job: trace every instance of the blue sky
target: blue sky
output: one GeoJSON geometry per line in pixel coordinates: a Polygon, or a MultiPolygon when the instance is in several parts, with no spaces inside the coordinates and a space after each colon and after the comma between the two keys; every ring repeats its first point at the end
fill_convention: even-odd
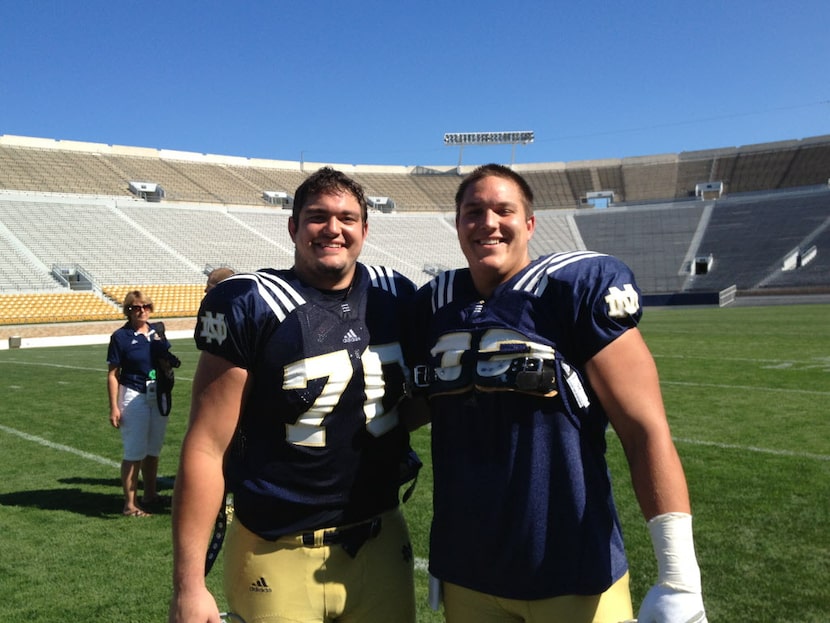
{"type": "MultiPolygon", "coordinates": [[[[648,155],[802,138],[830,133],[830,10],[826,1],[652,1],[433,1],[230,1],[36,0],[0,3],[0,133],[249,157],[357,164],[454,165],[460,150],[443,145],[444,132],[534,130],[536,142],[515,148],[515,162],[568,161],[648,155]]],[[[511,161],[511,146],[465,147],[463,164],[511,161]]]]}

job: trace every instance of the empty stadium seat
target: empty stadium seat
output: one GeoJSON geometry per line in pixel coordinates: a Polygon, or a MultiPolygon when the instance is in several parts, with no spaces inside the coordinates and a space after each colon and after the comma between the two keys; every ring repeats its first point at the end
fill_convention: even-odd
{"type": "MultiPolygon", "coordinates": [[[[238,272],[268,267],[287,268],[293,264],[293,246],[286,230],[290,211],[263,205],[262,190],[293,191],[308,175],[301,163],[193,155],[186,158],[152,149],[77,144],[66,150],[55,140],[0,137],[0,305],[0,324],[120,319],[123,296],[131,289],[141,289],[155,300],[154,317],[195,316],[203,294],[206,266],[230,265],[238,272]],[[72,292],[51,275],[54,266],[77,266],[90,280],[95,292],[72,292]],[[168,194],[163,202],[151,204],[135,199],[127,189],[129,179],[149,179],[162,185],[168,194]]],[[[610,160],[515,165],[534,188],[537,228],[530,245],[532,255],[584,248],[617,255],[634,267],[640,286],[648,292],[717,287],[731,280],[747,287],[829,284],[826,243],[830,136],[762,145],[610,160]],[[777,274],[781,254],[808,243],[818,246],[818,257],[806,269],[777,274]],[[715,202],[700,202],[688,197],[696,183],[725,179],[725,196],[715,202]],[[698,249],[715,257],[711,273],[689,280],[683,264],[698,249]],[[614,203],[609,210],[583,209],[582,197],[597,190],[613,192],[614,203]],[[752,253],[734,244],[737,228],[753,246],[752,253]],[[740,198],[754,191],[758,198],[740,198]],[[743,200],[741,209],[728,211],[743,200]]],[[[361,262],[393,267],[420,285],[428,281],[432,269],[465,266],[454,229],[454,195],[461,178],[455,168],[342,166],[362,184],[368,195],[394,199],[397,214],[371,213],[361,262]]]]}

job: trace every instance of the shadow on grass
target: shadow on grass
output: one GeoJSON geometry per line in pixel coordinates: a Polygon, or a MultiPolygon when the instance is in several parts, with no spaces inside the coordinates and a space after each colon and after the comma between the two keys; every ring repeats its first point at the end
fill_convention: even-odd
{"type": "MultiPolygon", "coordinates": [[[[51,511],[65,511],[79,514],[94,518],[109,519],[122,519],[123,497],[120,491],[120,482],[116,481],[119,490],[118,494],[90,492],[77,488],[58,488],[0,494],[0,506],[11,506],[33,508],[51,511]]],[[[146,509],[153,514],[170,514],[170,508],[169,499],[163,502],[152,506],[146,509]]]]}
{"type": "MultiPolygon", "coordinates": [[[[114,478],[88,478],[81,476],[73,476],[70,478],[58,478],[58,482],[68,485],[86,485],[94,487],[114,487],[121,492],[121,481],[117,476],[114,478]]],[[[160,491],[165,491],[173,488],[173,479],[167,476],[159,476],[158,479],[157,489],[160,491]]],[[[140,491],[142,484],[140,480],[138,486],[140,491]]]]}
{"type": "MultiPolygon", "coordinates": [[[[119,477],[108,478],[72,477],[59,478],[58,481],[64,484],[69,484],[95,486],[114,487],[121,491],[121,483],[119,477]]],[[[158,476],[157,483],[157,487],[158,491],[170,490],[173,488],[174,480],[172,477],[158,476]]],[[[142,485],[140,480],[139,489],[142,485]]]]}
{"type": "Polygon", "coordinates": [[[120,517],[123,504],[123,496],[104,493],[96,493],[74,488],[58,488],[0,494],[0,505],[35,508],[56,511],[61,510],[84,515],[89,517],[108,518],[120,517]]]}
{"type": "Polygon", "coordinates": [[[121,484],[120,480],[117,476],[112,478],[99,478],[77,477],[71,477],[59,478],[58,481],[63,484],[76,485],[83,485],[109,487],[117,488],[120,492],[121,484]]]}

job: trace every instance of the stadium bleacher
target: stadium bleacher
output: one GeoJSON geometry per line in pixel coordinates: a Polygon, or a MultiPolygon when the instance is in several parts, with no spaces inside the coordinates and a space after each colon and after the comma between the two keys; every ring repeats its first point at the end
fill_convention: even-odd
{"type": "Polygon", "coordinates": [[[121,311],[92,292],[54,292],[44,293],[0,294],[0,324],[25,324],[111,320],[123,318],[121,311]]]}
{"type": "Polygon", "coordinates": [[[614,255],[627,263],[633,270],[641,288],[649,292],[674,292],[682,290],[685,279],[684,266],[690,245],[702,216],[703,202],[685,202],[660,204],[631,208],[613,208],[606,210],[586,210],[576,214],[576,222],[582,235],[586,248],[614,255]]]}
{"type": "MultiPolygon", "coordinates": [[[[271,161],[0,135],[0,295],[6,312],[0,315],[0,324],[121,317],[120,302],[128,288],[147,290],[156,300],[156,316],[194,316],[202,294],[206,267],[226,264],[244,272],[267,266],[286,267],[292,264],[293,248],[287,233],[288,210],[266,204],[264,190],[290,192],[320,163],[271,161]],[[52,275],[55,266],[77,266],[85,276],[90,292],[80,292],[52,275]],[[160,185],[165,191],[161,202],[147,202],[133,195],[128,185],[136,180],[160,185]]],[[[830,135],[777,143],[611,160],[513,165],[528,179],[536,196],[537,230],[530,247],[532,254],[586,248],[616,255],[632,266],[644,292],[716,291],[733,284],[745,290],[830,288],[830,189],[830,135]],[[818,251],[809,263],[794,270],[781,270],[782,258],[812,244],[818,251]],[[716,200],[702,201],[694,197],[697,183],[722,182],[726,194],[716,200]],[[712,254],[712,268],[704,275],[689,272],[693,257],[712,254]],[[614,198],[608,209],[592,209],[587,197],[599,191],[614,198]]],[[[396,213],[371,212],[363,262],[390,265],[422,285],[435,270],[465,264],[454,233],[454,195],[462,175],[474,167],[388,167],[336,165],[363,184],[368,195],[393,198],[396,213]]]]}
{"type": "MultiPolygon", "coordinates": [[[[188,284],[136,284],[124,285],[116,285],[104,286],[102,294],[114,302],[122,302],[128,292],[138,290],[152,301],[154,306],[153,314],[154,318],[181,317],[194,316],[204,294],[204,285],[188,284]]],[[[122,309],[119,307],[119,317],[122,309]]]]}
{"type": "Polygon", "coordinates": [[[753,290],[774,282],[777,287],[799,287],[799,283],[813,281],[812,285],[830,285],[827,254],[830,250],[826,247],[817,256],[817,260],[800,269],[786,273],[782,270],[783,258],[794,249],[815,244],[815,234],[826,231],[830,217],[830,190],[801,193],[790,193],[779,196],[757,195],[742,197],[727,197],[717,202],[698,247],[699,255],[713,254],[713,269],[704,274],[690,277],[685,290],[720,290],[734,284],[741,290],[753,290]]]}

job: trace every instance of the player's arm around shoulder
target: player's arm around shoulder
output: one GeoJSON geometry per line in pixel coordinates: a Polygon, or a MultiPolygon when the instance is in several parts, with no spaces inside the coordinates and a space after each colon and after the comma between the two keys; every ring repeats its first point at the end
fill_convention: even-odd
{"type": "Polygon", "coordinates": [[[247,371],[216,355],[202,352],[194,379],[190,419],[181,450],[179,469],[175,481],[172,524],[173,528],[173,594],[168,618],[171,623],[219,621],[217,604],[205,585],[205,559],[215,520],[224,498],[223,457],[233,437],[244,400],[248,377],[247,371]]]}
{"type": "Polygon", "coordinates": [[[694,549],[688,488],[681,462],[671,437],[660,390],[657,369],[652,356],[639,331],[635,327],[627,331],[596,354],[586,365],[588,377],[621,441],[630,468],[632,483],[642,512],[648,523],[648,528],[658,565],[658,579],[644,599],[637,619],[641,623],[671,623],[678,620],[687,623],[703,623],[707,620],[703,604],[700,573],[694,549]]]}
{"type": "MultiPolygon", "coordinates": [[[[419,291],[415,284],[407,278],[399,275],[400,279],[405,283],[405,287],[399,287],[399,313],[401,344],[408,367],[407,394],[398,407],[400,418],[407,431],[411,432],[429,423],[430,413],[425,388],[418,385],[416,381],[416,369],[425,363],[424,345],[427,338],[425,331],[425,323],[430,319],[423,298],[425,293],[419,291]]],[[[429,286],[424,286],[424,289],[428,290],[429,286]]]]}

